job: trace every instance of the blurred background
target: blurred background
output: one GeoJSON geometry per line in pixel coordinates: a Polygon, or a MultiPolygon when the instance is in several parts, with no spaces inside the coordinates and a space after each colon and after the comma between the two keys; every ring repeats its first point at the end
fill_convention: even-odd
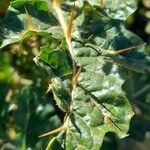
{"type": "MultiPolygon", "coordinates": [[[[49,81],[47,74],[34,64],[33,59],[38,53],[38,48],[47,43],[51,43],[51,39],[47,39],[41,36],[33,36],[29,38],[26,38],[20,48],[20,44],[13,44],[7,47],[0,52],[0,150],[43,150],[47,144],[50,139],[48,138],[43,138],[39,139],[38,136],[41,134],[51,130],[60,126],[63,120],[64,115],[56,106],[51,94],[46,94],[47,89],[49,81]]],[[[128,88],[127,92],[129,97],[131,97],[130,101],[132,105],[135,115],[132,119],[130,125],[129,136],[123,139],[119,140],[116,135],[109,133],[106,136],[102,148],[104,150],[149,150],[150,144],[150,73],[144,74],[133,73],[131,77],[127,83],[128,88]]],[[[126,27],[133,32],[143,39],[147,43],[145,51],[150,56],[150,0],[140,0],[137,11],[131,16],[130,16],[126,22],[126,27]]]]}

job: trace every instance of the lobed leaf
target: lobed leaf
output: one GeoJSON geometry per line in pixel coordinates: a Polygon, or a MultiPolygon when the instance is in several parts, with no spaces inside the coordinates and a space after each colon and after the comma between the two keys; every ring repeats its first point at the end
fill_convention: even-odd
{"type": "MultiPolygon", "coordinates": [[[[63,110],[67,112],[67,121],[69,118],[67,129],[65,135],[64,142],[62,142],[63,149],[74,150],[87,149],[100,150],[104,137],[107,132],[114,132],[121,138],[127,136],[130,120],[134,114],[123,90],[122,87],[127,78],[127,75],[124,69],[140,72],[144,72],[148,70],[149,64],[149,60],[143,52],[144,42],[138,37],[132,33],[126,30],[122,22],[118,20],[114,20],[99,12],[93,4],[85,2],[79,15],[78,12],[74,22],[72,36],[72,44],[74,55],[74,60],[78,69],[78,67],[82,67],[81,72],[77,75],[79,76],[76,80],[76,84],[72,87],[68,84],[64,86],[55,86],[54,96],[58,106],[63,110]],[[66,100],[64,95],[67,91],[70,93],[66,100]],[[138,67],[140,61],[142,69],[138,67]],[[64,92],[60,94],[60,88],[64,92]],[[63,107],[67,105],[68,109],[63,107]]],[[[58,75],[54,70],[54,66],[59,66],[51,63],[53,59],[49,59],[46,57],[51,55],[51,51],[55,52],[48,47],[46,56],[40,59],[43,49],[39,55],[37,61],[47,62],[47,64],[51,69],[53,76],[50,77],[53,84],[56,77],[62,85],[66,82],[72,84],[72,80],[70,77],[65,80],[62,76],[58,75]]],[[[67,1],[63,8],[64,15],[66,13],[64,8],[73,5],[67,1]]],[[[68,57],[70,55],[66,53],[68,57]]]]}
{"type": "Polygon", "coordinates": [[[54,36],[55,37],[60,38],[60,35],[62,35],[62,30],[56,25],[58,25],[58,21],[55,18],[52,13],[50,13],[48,9],[47,2],[44,0],[35,1],[31,0],[32,1],[21,0],[23,1],[15,1],[11,3],[11,5],[8,10],[7,15],[6,17],[0,20],[0,39],[2,39],[2,42],[0,42],[1,43],[0,48],[2,48],[10,44],[17,42],[19,42],[28,36],[29,37],[32,30],[32,35],[40,34],[45,34],[43,35],[47,36],[50,34],[54,36]],[[57,28],[57,32],[56,30],[57,28]]]}
{"type": "MultiPolygon", "coordinates": [[[[130,121],[134,113],[126,97],[126,93],[123,91],[122,87],[127,78],[126,70],[136,71],[142,73],[149,71],[150,59],[143,53],[144,43],[140,38],[126,29],[121,20],[125,20],[129,15],[135,11],[136,7],[136,2],[132,0],[131,1],[115,0],[116,1],[106,0],[101,1],[95,0],[91,1],[87,0],[80,0],[76,9],[76,15],[73,22],[72,41],[72,45],[74,55],[71,57],[68,51],[68,46],[66,41],[64,40],[62,30],[59,24],[56,13],[51,9],[48,16],[48,7],[45,0],[35,1],[22,1],[16,0],[9,9],[7,17],[1,20],[0,21],[0,39],[2,39],[1,48],[9,44],[19,41],[30,35],[39,33],[47,37],[50,33],[50,38],[54,38],[55,42],[62,43],[58,46],[54,47],[46,46],[42,47],[38,56],[34,59],[37,65],[41,67],[47,71],[50,77],[50,84],[48,90],[52,92],[57,105],[63,111],[67,113],[64,121],[67,125],[67,127],[64,138],[62,135],[64,131],[50,141],[46,150],[54,149],[81,150],[100,150],[104,137],[107,132],[114,132],[121,138],[127,136],[130,121]],[[25,15],[25,6],[27,10],[25,15]],[[80,71],[77,72],[78,67],[80,71]]],[[[72,8],[74,1],[69,0],[65,1],[62,1],[62,12],[67,23],[68,21],[69,12],[72,8]]],[[[49,4],[49,8],[52,8],[52,3],[50,0],[49,4]]]]}

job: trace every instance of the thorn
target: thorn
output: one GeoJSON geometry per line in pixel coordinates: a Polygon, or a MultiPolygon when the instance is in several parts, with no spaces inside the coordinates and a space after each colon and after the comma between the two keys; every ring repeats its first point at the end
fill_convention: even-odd
{"type": "Polygon", "coordinates": [[[62,132],[62,131],[66,131],[68,127],[68,124],[69,118],[66,118],[66,120],[64,124],[60,127],[51,131],[46,133],[39,136],[39,138],[48,136],[52,136],[52,135],[62,132]]]}
{"type": "Polygon", "coordinates": [[[113,51],[111,51],[111,54],[116,55],[118,55],[129,51],[134,49],[138,47],[140,45],[135,45],[137,46],[134,46],[127,48],[122,49],[113,51]]]}
{"type": "Polygon", "coordinates": [[[87,39],[85,39],[86,42],[90,42],[89,41],[93,36],[95,34],[91,34],[87,39]]]}
{"type": "Polygon", "coordinates": [[[100,7],[104,7],[104,0],[100,0],[100,7]]]}
{"type": "Polygon", "coordinates": [[[53,3],[54,7],[59,7],[60,9],[61,0],[53,0],[53,3]]]}
{"type": "Polygon", "coordinates": [[[74,14],[74,10],[72,11],[71,16],[69,20],[68,27],[65,21],[65,17],[64,19],[63,14],[61,8],[61,1],[59,0],[53,0],[53,6],[56,12],[60,23],[64,33],[64,37],[65,36],[69,51],[72,58],[74,58],[73,50],[71,42],[71,35],[72,23],[74,14]]]}
{"type": "Polygon", "coordinates": [[[33,60],[37,65],[38,63],[38,56],[37,56],[33,58],[33,60]]]}
{"type": "Polygon", "coordinates": [[[79,4],[79,0],[75,0],[77,1],[74,1],[75,6],[78,7],[79,7],[80,3],[79,4]]]}
{"type": "Polygon", "coordinates": [[[80,67],[75,75],[72,80],[72,85],[76,87],[78,78],[81,72],[82,68],[82,66],[80,66],[80,67]]]}
{"type": "Polygon", "coordinates": [[[127,4],[128,0],[124,0],[124,3],[127,4]]]}
{"type": "Polygon", "coordinates": [[[52,85],[50,83],[46,92],[47,95],[51,90],[52,92],[52,85]]]}
{"type": "Polygon", "coordinates": [[[66,35],[67,37],[66,38],[71,41],[72,35],[72,29],[73,19],[75,15],[75,2],[72,10],[70,14],[69,21],[67,27],[66,35]]]}
{"type": "Polygon", "coordinates": [[[25,13],[27,16],[27,28],[30,30],[34,30],[33,27],[33,23],[31,17],[28,12],[25,6],[25,13]]]}
{"type": "Polygon", "coordinates": [[[39,138],[53,135],[66,130],[67,129],[63,126],[62,126],[58,128],[46,133],[39,136],[39,138]]]}

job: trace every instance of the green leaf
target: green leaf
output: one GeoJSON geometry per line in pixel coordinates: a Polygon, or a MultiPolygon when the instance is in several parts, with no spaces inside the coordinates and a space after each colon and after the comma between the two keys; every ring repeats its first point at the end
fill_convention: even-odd
{"type": "Polygon", "coordinates": [[[62,31],[59,27],[55,27],[57,24],[58,26],[58,22],[55,18],[52,13],[47,13],[49,12],[47,4],[48,3],[44,0],[35,1],[33,0],[29,1],[24,0],[20,1],[15,1],[11,3],[11,7],[9,7],[8,12],[6,17],[0,20],[0,38],[2,39],[2,43],[0,46],[0,48],[2,48],[8,45],[19,41],[22,39],[24,39],[24,35],[29,36],[30,36],[30,32],[28,31],[35,31],[31,34],[36,34],[42,32],[46,32],[50,34],[55,37],[60,38],[61,33],[62,35],[62,31]],[[32,29],[29,28],[30,24],[32,24],[32,29]],[[27,10],[28,14],[26,14],[25,9],[27,10]],[[55,33],[56,28],[57,28],[57,31],[55,33]]]}
{"type": "Polygon", "coordinates": [[[69,79],[65,77],[61,76],[63,77],[56,76],[56,75],[52,70],[52,68],[47,64],[43,62],[45,61],[40,60],[38,57],[34,59],[35,63],[42,68],[47,71],[50,76],[51,80],[51,83],[49,84],[48,91],[51,91],[53,94],[54,98],[56,102],[56,103],[61,110],[65,112],[69,111],[70,104],[71,100],[70,89],[70,76],[69,79]]]}
{"type": "Polygon", "coordinates": [[[132,109],[125,96],[122,86],[126,78],[126,75],[123,69],[118,68],[118,66],[113,63],[110,58],[106,60],[105,56],[101,55],[92,47],[85,47],[81,44],[80,46],[81,41],[76,43],[74,40],[73,45],[74,45],[75,59],[78,66],[83,66],[83,70],[81,72],[79,77],[77,86],[71,94],[71,88],[68,88],[64,85],[65,81],[61,76],[56,78],[59,75],[53,71],[53,66],[47,58],[51,52],[50,48],[47,54],[42,50],[39,56],[37,61],[43,61],[47,62],[48,67],[51,68],[52,74],[51,76],[52,86],[51,90],[53,91],[54,97],[58,105],[62,110],[67,112],[69,108],[72,110],[69,116],[69,121],[68,130],[66,131],[65,148],[70,150],[77,149],[88,149],[99,150],[101,146],[104,137],[106,133],[111,131],[117,133],[120,138],[127,136],[127,132],[129,128],[129,124],[130,120],[133,115],[132,109]],[[70,96],[73,93],[73,97],[65,95],[70,92],[70,96]]]}
{"type": "Polygon", "coordinates": [[[131,107],[126,98],[124,93],[121,88],[124,80],[120,78],[121,74],[116,69],[114,65],[110,71],[109,75],[104,74],[99,67],[106,64],[100,64],[92,67],[93,62],[89,69],[84,68],[79,78],[78,85],[76,89],[75,88],[74,98],[72,106],[73,112],[70,118],[69,125],[68,129],[66,133],[66,148],[71,150],[76,149],[88,149],[99,150],[101,146],[104,136],[108,132],[113,132],[117,133],[120,138],[127,136],[127,132],[129,128],[129,122],[133,114],[131,107]]]}
{"type": "MultiPolygon", "coordinates": [[[[127,136],[130,121],[134,113],[122,88],[127,78],[126,70],[129,70],[143,73],[149,70],[150,59],[143,53],[144,43],[139,37],[125,29],[122,19],[125,20],[129,15],[135,11],[136,7],[136,2],[127,0],[126,1],[120,0],[110,1],[112,0],[105,0],[103,5],[98,0],[90,1],[80,0],[76,10],[77,14],[74,18],[72,36],[72,46],[74,55],[70,56],[67,43],[64,39],[62,30],[57,19],[58,16],[55,13],[53,9],[48,13],[48,8],[47,3],[45,0],[35,1],[15,0],[11,5],[8,11],[8,15],[4,19],[0,20],[0,39],[2,40],[1,49],[7,45],[18,41],[20,42],[27,37],[35,34],[39,34],[52,39],[50,44],[41,48],[39,53],[34,60],[36,64],[48,72],[50,81],[48,91],[52,93],[57,105],[66,115],[64,119],[64,124],[67,125],[66,131],[61,133],[50,141],[46,150],[56,149],[77,150],[100,150],[104,137],[107,132],[114,132],[121,138],[127,136]],[[29,12],[25,14],[25,8],[29,12]]],[[[69,14],[74,2],[71,0],[63,1],[62,8],[65,21],[69,21],[69,14]]],[[[22,94],[22,96],[28,98],[28,103],[35,98],[30,91],[25,89],[22,94]]],[[[52,4],[50,0],[49,7],[52,9],[52,4]]]]}
{"type": "Polygon", "coordinates": [[[114,61],[117,65],[137,72],[141,72],[141,73],[149,71],[150,59],[144,52],[145,43],[136,35],[132,33],[126,29],[121,21],[115,20],[102,19],[98,16],[92,13],[88,14],[85,13],[86,10],[83,9],[83,13],[75,19],[75,24],[76,24],[78,28],[76,30],[80,31],[78,33],[74,32],[74,37],[73,45],[76,49],[79,48],[81,49],[74,52],[74,53],[80,56],[86,55],[86,56],[90,57],[94,57],[98,55],[101,56],[110,61],[114,61]],[[115,55],[111,53],[116,52],[119,50],[125,49],[127,48],[131,48],[131,50],[126,51],[122,53],[115,55]],[[79,22],[80,19],[80,24],[79,22]]]}
{"type": "Polygon", "coordinates": [[[99,14],[103,14],[105,16],[109,17],[113,19],[126,20],[129,15],[130,15],[136,10],[137,6],[137,1],[133,0],[104,0],[81,0],[79,1],[80,3],[81,8],[85,3],[86,2],[87,2],[99,12],[99,14]]]}
{"type": "Polygon", "coordinates": [[[43,48],[42,46],[41,51],[38,57],[39,57],[39,60],[41,60],[47,64],[51,67],[55,75],[60,76],[66,76],[72,74],[72,71],[71,64],[70,64],[66,54],[66,51],[59,48],[55,49],[50,48],[46,46],[44,47],[43,48]]]}
{"type": "Polygon", "coordinates": [[[72,69],[71,62],[70,64],[68,57],[67,59],[66,51],[62,49],[63,47],[63,42],[57,49],[53,49],[46,46],[41,48],[41,51],[38,56],[35,60],[36,63],[47,71],[51,77],[51,83],[49,86],[49,90],[52,91],[57,104],[63,111],[65,111],[69,110],[70,102],[71,101],[70,94],[69,85],[70,87],[70,75],[72,75],[72,69]],[[68,79],[69,77],[69,81],[68,79]]]}
{"type": "MultiPolygon", "coordinates": [[[[72,44],[74,55],[72,62],[75,61],[75,69],[82,67],[81,71],[78,75],[74,86],[72,80],[76,76],[73,69],[74,74],[71,79],[70,76],[63,78],[63,73],[59,74],[53,70],[62,65],[57,62],[65,63],[61,60],[62,56],[58,59],[58,54],[55,49],[43,48],[37,58],[37,64],[46,70],[50,75],[52,84],[50,88],[54,95],[57,104],[61,110],[66,111],[67,115],[68,124],[63,142],[61,143],[64,148],[68,150],[78,150],[82,149],[89,150],[100,150],[104,137],[107,132],[114,132],[121,138],[126,136],[129,129],[130,120],[134,114],[126,96],[126,94],[122,87],[127,78],[126,70],[130,70],[140,72],[146,72],[149,66],[149,58],[143,53],[144,43],[141,39],[134,34],[128,31],[124,26],[122,21],[112,19],[97,10],[95,4],[85,2],[74,22],[72,37],[72,44]],[[122,53],[115,54],[120,50],[124,50],[122,53]],[[52,59],[52,54],[55,50],[55,55],[52,59]],[[125,49],[131,47],[131,50],[125,50],[125,49]],[[139,61],[142,68],[139,68],[139,61]]],[[[63,70],[66,70],[70,64],[66,62],[63,70]]],[[[70,57],[69,53],[65,53],[66,57],[70,57]]],[[[64,8],[70,5],[67,2],[67,6],[62,8],[67,12],[64,8]]],[[[55,142],[55,138],[50,142],[51,143],[55,142]]],[[[124,19],[128,16],[125,13],[124,19]]],[[[59,68],[57,71],[61,71],[59,68]]],[[[60,51],[58,46],[58,51],[60,51]]],[[[128,15],[132,12],[128,13],[128,15]]]]}

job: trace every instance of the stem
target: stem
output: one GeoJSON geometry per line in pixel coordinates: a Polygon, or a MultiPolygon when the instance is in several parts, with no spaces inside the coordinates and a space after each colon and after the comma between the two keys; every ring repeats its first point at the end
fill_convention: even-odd
{"type": "MultiPolygon", "coordinates": [[[[68,46],[69,51],[72,59],[73,69],[73,79],[76,73],[76,65],[74,59],[74,55],[71,41],[72,37],[72,28],[73,18],[75,14],[74,10],[75,6],[75,3],[74,6],[70,14],[68,25],[66,23],[61,10],[61,1],[59,0],[54,0],[53,2],[53,6],[58,16],[58,18],[64,32],[65,38],[66,38],[66,42],[68,46]]],[[[75,85],[72,85],[71,100],[72,102],[74,98],[75,85]]]]}
{"type": "Polygon", "coordinates": [[[61,10],[60,3],[61,3],[60,0],[54,0],[53,2],[53,6],[58,16],[59,21],[61,25],[66,39],[66,43],[67,43],[70,54],[72,58],[72,61],[74,57],[73,50],[71,42],[72,35],[71,37],[72,29],[72,25],[74,14],[74,8],[71,12],[71,15],[70,16],[68,26],[66,23],[61,10]]]}

